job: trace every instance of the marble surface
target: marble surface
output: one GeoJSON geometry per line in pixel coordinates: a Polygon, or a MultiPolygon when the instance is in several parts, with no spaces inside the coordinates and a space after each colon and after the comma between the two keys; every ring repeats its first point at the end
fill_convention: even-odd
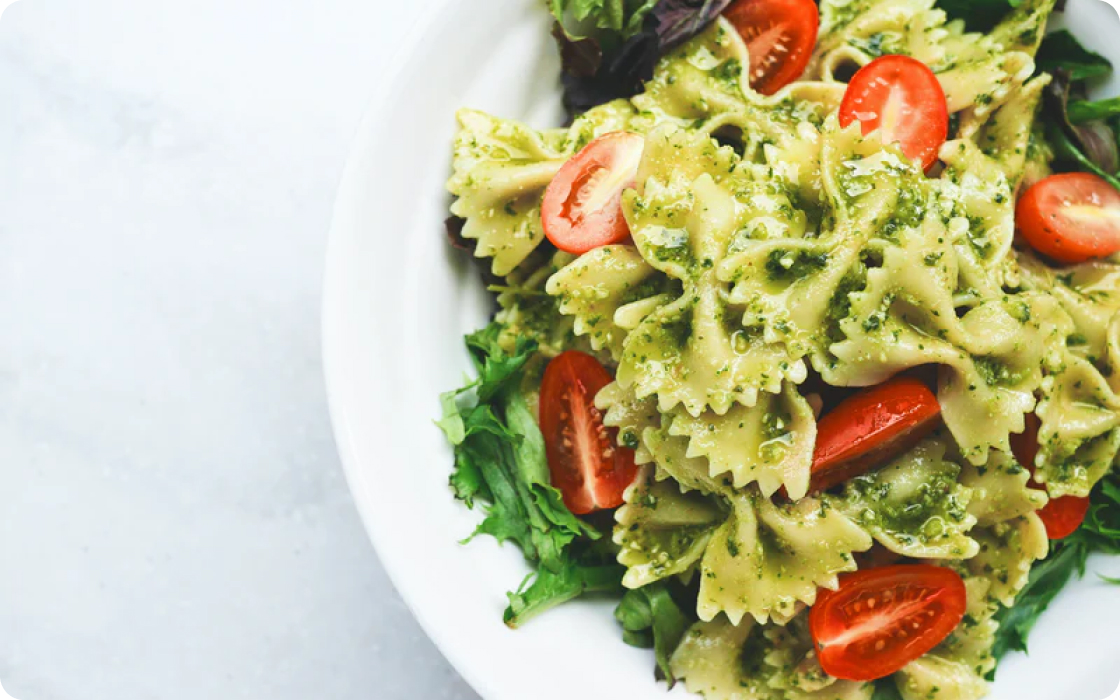
{"type": "Polygon", "coordinates": [[[377,563],[347,492],[330,433],[320,369],[319,308],[322,261],[334,190],[355,128],[393,50],[424,5],[390,0],[22,0],[0,18],[0,557],[0,680],[19,700],[178,698],[478,700],[420,631],[377,563]]]}

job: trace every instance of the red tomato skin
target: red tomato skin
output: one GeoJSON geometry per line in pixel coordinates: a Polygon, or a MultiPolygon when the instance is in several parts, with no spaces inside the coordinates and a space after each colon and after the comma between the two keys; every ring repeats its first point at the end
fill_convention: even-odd
{"type": "Polygon", "coordinates": [[[1065,496],[1053,499],[1043,508],[1037,511],[1039,516],[1046,528],[1049,540],[1062,540],[1074,534],[1082,525],[1092,504],[1089,498],[1070,496],[1065,496]]]}
{"type": "Polygon", "coordinates": [[[734,25],[748,47],[749,56],[748,77],[752,89],[763,95],[772,95],[801,76],[810,61],[819,32],[819,12],[815,0],[739,0],[724,11],[724,16],[734,25]],[[778,46],[782,46],[780,51],[773,50],[778,46]],[[775,54],[782,56],[780,62],[775,54]]]}
{"type": "Polygon", "coordinates": [[[812,467],[811,493],[827,490],[871,469],[916,445],[935,428],[940,417],[940,406],[935,395],[923,382],[910,377],[896,377],[883,384],[862,391],[848,398],[819,420],[812,467]]]}
{"type": "Polygon", "coordinates": [[[578,255],[605,245],[621,243],[629,239],[630,231],[620,206],[623,191],[634,186],[639,162],[645,143],[643,136],[628,132],[611,132],[595,139],[564,164],[546,188],[541,208],[542,224],[546,237],[560,250],[578,255]],[[610,197],[592,212],[582,211],[581,202],[589,188],[593,189],[597,178],[605,175],[616,176],[617,185],[611,188],[610,197]]]}
{"type": "Polygon", "coordinates": [[[1058,262],[1072,264],[1120,252],[1120,192],[1102,178],[1090,173],[1066,173],[1048,177],[1030,187],[1018,202],[1016,210],[1016,224],[1022,237],[1033,249],[1058,262]],[[1115,213],[1098,220],[1070,217],[1070,206],[1098,207],[1115,213]]]}
{"type": "MultiPolygon", "coordinates": [[[[1086,517],[1091,504],[1089,498],[1070,496],[1053,498],[1041,509],[1036,511],[1046,528],[1048,538],[1052,540],[1060,540],[1068,537],[1078,530],[1086,517]]],[[[1010,440],[1012,452],[1018,462],[1030,471],[1033,484],[1038,485],[1034,477],[1036,470],[1036,458],[1040,447],[1038,437],[1041,424],[1036,414],[1028,414],[1025,418],[1025,432],[1010,435],[1010,440]]]]}
{"type": "Polygon", "coordinates": [[[836,678],[857,681],[871,681],[891,675],[936,647],[959,625],[966,611],[967,593],[961,577],[950,569],[929,565],[896,565],[841,575],[837,591],[821,590],[809,616],[810,629],[823,671],[836,678]],[[853,639],[843,639],[854,623],[866,628],[866,633],[853,639]]]}
{"type": "Polygon", "coordinates": [[[613,380],[612,376],[594,357],[578,351],[567,351],[553,359],[546,368],[541,386],[540,421],[553,486],[560,490],[566,505],[573,514],[581,515],[622,505],[624,492],[635,480],[639,469],[634,462],[634,451],[617,445],[617,429],[605,427],[602,422],[602,414],[594,405],[594,398],[599,391],[613,380]]]}
{"type": "Polygon", "coordinates": [[[859,70],[852,78],[841,103],[839,118],[841,127],[847,128],[853,121],[861,121],[863,135],[867,136],[881,127],[882,112],[892,94],[901,98],[908,112],[900,125],[899,133],[883,133],[884,144],[898,142],[907,157],[922,164],[923,169],[927,171],[936,163],[941,146],[947,141],[949,130],[949,111],[943,88],[933,71],[920,61],[906,56],[889,55],[876,59],[859,70]]]}

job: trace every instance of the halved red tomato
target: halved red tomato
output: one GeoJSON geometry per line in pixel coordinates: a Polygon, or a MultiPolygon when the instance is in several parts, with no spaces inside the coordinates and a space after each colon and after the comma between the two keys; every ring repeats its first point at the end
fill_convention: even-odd
{"type": "Polygon", "coordinates": [[[604,427],[602,414],[594,405],[594,396],[614,378],[594,357],[578,351],[567,351],[553,359],[546,368],[541,388],[540,419],[553,486],[559,489],[569,510],[580,515],[598,510],[616,508],[622,504],[624,490],[633,483],[638,470],[634,462],[634,451],[617,446],[617,429],[604,427]]]}
{"type": "Polygon", "coordinates": [[[811,492],[827,490],[863,473],[908,450],[919,442],[935,428],[940,416],[940,406],[936,397],[924,383],[911,377],[896,377],[881,385],[864,390],[847,398],[818,422],[812,469],[811,492]]]}
{"type": "Polygon", "coordinates": [[[546,237],[560,250],[578,255],[608,244],[621,243],[629,238],[630,232],[621,208],[621,198],[624,190],[633,187],[644,147],[644,137],[628,132],[612,132],[595,139],[561,167],[546,189],[542,204],[542,223],[546,237]]]}
{"type": "MultiPolygon", "coordinates": [[[[1060,540],[1070,536],[1082,525],[1090,506],[1090,498],[1067,496],[1050,500],[1048,504],[1037,512],[1046,527],[1048,537],[1052,540],[1060,540]]],[[[1039,449],[1039,432],[1041,424],[1036,414],[1030,414],[1025,417],[1027,426],[1023,433],[1010,435],[1011,450],[1017,461],[1034,475],[1036,470],[1035,460],[1039,449]]]]}
{"type": "Polygon", "coordinates": [[[966,611],[966,589],[960,576],[950,569],[928,565],[898,565],[841,575],[838,591],[821,590],[809,616],[810,631],[816,646],[819,661],[824,671],[835,678],[858,681],[872,681],[892,674],[936,647],[959,625],[966,611]]]}
{"type": "Polygon", "coordinates": [[[1092,258],[1109,256],[1120,251],[1120,192],[1101,177],[1088,173],[1068,173],[1048,177],[1032,186],[1017,203],[1016,224],[1024,239],[1037,251],[1062,263],[1078,263],[1092,258]]]}
{"type": "Polygon", "coordinates": [[[809,62],[816,42],[819,29],[819,12],[815,0],[739,0],[724,11],[724,16],[734,25],[748,47],[749,57],[748,77],[751,88],[764,95],[772,95],[801,76],[809,62]]]}
{"type": "Polygon", "coordinates": [[[898,143],[906,156],[921,163],[926,171],[937,161],[938,153],[948,136],[949,116],[946,98],[942,87],[933,71],[918,60],[904,56],[891,55],[878,58],[862,68],[851,79],[840,107],[839,116],[840,125],[845,128],[857,119],[862,125],[862,133],[866,136],[879,129],[883,143],[898,143]]]}

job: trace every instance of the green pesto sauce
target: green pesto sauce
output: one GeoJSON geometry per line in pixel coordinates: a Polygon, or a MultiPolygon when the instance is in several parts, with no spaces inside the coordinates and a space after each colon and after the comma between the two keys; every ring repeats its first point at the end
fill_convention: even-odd
{"type": "Polygon", "coordinates": [[[808,277],[824,268],[827,264],[829,257],[827,253],[813,253],[795,250],[789,251],[777,249],[770,252],[765,263],[765,270],[772,281],[790,282],[808,277]]]}
{"type": "Polygon", "coordinates": [[[966,505],[957,497],[959,467],[949,462],[942,462],[939,468],[930,468],[923,482],[908,494],[895,493],[897,486],[887,479],[892,468],[855,478],[849,484],[849,499],[865,506],[859,517],[866,526],[878,526],[903,541],[919,540],[924,543],[931,543],[945,536],[948,525],[963,522],[967,516],[966,505]]]}

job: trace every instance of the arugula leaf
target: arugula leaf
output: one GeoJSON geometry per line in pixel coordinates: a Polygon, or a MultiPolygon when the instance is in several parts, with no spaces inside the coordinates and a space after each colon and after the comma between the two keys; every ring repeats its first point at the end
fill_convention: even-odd
{"type": "Polygon", "coordinates": [[[1097,101],[1090,101],[1080,100],[1071,102],[1068,106],[1068,114],[1070,121],[1076,124],[1120,116],[1120,97],[1116,97],[1097,101]]]}
{"type": "Polygon", "coordinates": [[[1089,551],[1083,542],[1076,541],[1054,542],[1050,556],[1032,569],[1029,581],[1017,599],[1014,607],[1002,609],[997,616],[1000,625],[993,648],[993,655],[998,661],[1010,651],[1027,651],[1027,639],[1037,620],[1076,573],[1083,575],[1089,551]]]}
{"type": "Polygon", "coordinates": [[[874,682],[874,691],[871,700],[902,700],[901,694],[893,677],[885,677],[874,682]]]}
{"type": "Polygon", "coordinates": [[[1106,58],[1085,48],[1067,29],[1049,33],[1043,41],[1036,57],[1036,64],[1040,70],[1053,73],[1060,69],[1069,71],[1071,80],[1075,82],[1086,79],[1107,76],[1112,72],[1112,65],[1106,58]]]}
{"type": "Polygon", "coordinates": [[[441,396],[443,418],[437,422],[455,448],[455,468],[450,479],[452,491],[471,508],[476,499],[484,501],[485,518],[471,537],[488,533],[500,542],[515,541],[528,560],[551,572],[560,572],[568,563],[564,550],[578,538],[598,539],[599,533],[575,517],[564,505],[560,493],[551,486],[543,438],[520,388],[525,366],[537,348],[531,341],[519,339],[512,354],[505,352],[498,342],[501,325],[492,325],[467,337],[465,341],[480,377],[461,389],[441,396]]]}
{"type": "Polygon", "coordinates": [[[671,688],[676,682],[670,667],[670,659],[693,620],[684,613],[672,596],[666,582],[657,582],[641,588],[628,591],[615,610],[615,616],[623,628],[623,640],[632,646],[654,649],[660,675],[666,680],[671,688]]]}

